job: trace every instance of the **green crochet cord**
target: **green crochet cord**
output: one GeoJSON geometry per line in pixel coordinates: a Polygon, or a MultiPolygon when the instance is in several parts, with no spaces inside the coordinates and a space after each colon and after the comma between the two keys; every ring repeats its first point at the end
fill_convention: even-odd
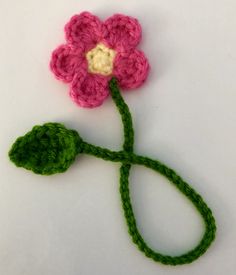
{"type": "Polygon", "coordinates": [[[133,152],[134,134],[131,115],[127,106],[120,94],[116,79],[114,77],[109,83],[110,90],[112,98],[116,105],[122,118],[124,134],[123,150],[119,151],[113,151],[90,144],[82,140],[76,131],[66,129],[63,124],[55,123],[47,123],[41,126],[36,126],[24,136],[18,138],[9,152],[10,159],[19,167],[23,167],[36,173],[46,175],[65,172],[73,162],[79,153],[89,154],[102,159],[114,162],[121,162],[120,173],[120,191],[124,213],[128,227],[128,229],[133,241],[146,256],[151,258],[155,261],[168,265],[178,265],[190,263],[200,257],[208,248],[214,239],[216,232],[216,227],[215,220],[210,209],[199,194],[174,171],[159,161],[151,159],[147,157],[137,155],[133,152]],[[174,256],[164,255],[151,249],[145,241],[138,230],[131,202],[129,188],[129,175],[132,164],[142,165],[155,171],[166,177],[183,194],[191,201],[204,220],[205,228],[205,232],[199,244],[192,250],[180,256],[174,256]]]}

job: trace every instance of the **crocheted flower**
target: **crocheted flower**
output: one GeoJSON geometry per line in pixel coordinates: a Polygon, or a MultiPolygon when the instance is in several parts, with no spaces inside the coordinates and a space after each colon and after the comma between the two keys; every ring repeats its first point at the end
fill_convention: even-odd
{"type": "Polygon", "coordinates": [[[145,80],[148,74],[149,68],[149,64],[143,52],[135,48],[141,40],[141,27],[137,19],[119,14],[115,14],[103,22],[97,17],[88,12],[84,12],[72,17],[65,27],[65,35],[67,43],[58,47],[53,51],[50,66],[52,71],[58,79],[70,84],[70,95],[77,104],[83,107],[93,108],[102,104],[109,94],[109,81],[112,77],[116,77],[120,87],[128,90],[139,87],[145,80]]]}

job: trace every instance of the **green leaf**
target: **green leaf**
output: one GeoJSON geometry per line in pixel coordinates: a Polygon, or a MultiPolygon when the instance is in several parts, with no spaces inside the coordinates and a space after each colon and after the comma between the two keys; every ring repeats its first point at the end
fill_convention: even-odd
{"type": "Polygon", "coordinates": [[[35,173],[44,175],[48,175],[65,172],[74,161],[77,154],[80,153],[83,142],[79,135],[76,131],[66,129],[61,123],[47,123],[40,126],[34,126],[32,130],[16,140],[9,152],[9,157],[11,161],[15,163],[16,166],[31,170],[35,173]]]}

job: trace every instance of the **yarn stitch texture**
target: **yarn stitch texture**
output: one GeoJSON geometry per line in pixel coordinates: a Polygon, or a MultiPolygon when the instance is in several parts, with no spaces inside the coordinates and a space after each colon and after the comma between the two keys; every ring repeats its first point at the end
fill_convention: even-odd
{"type": "Polygon", "coordinates": [[[81,138],[76,131],[72,130],[67,130],[62,124],[56,123],[47,123],[42,126],[34,126],[32,130],[25,135],[17,139],[9,153],[9,156],[12,162],[13,162],[19,167],[23,167],[27,169],[32,171],[37,174],[48,175],[65,172],[70,166],[74,162],[75,158],[80,151],[81,138]]]}
{"type": "Polygon", "coordinates": [[[159,161],[151,159],[147,157],[137,155],[133,152],[134,134],[131,115],[127,106],[120,94],[116,79],[112,79],[109,84],[112,97],[120,113],[122,119],[124,132],[124,139],[123,150],[116,152],[87,143],[73,130],[67,130],[62,124],[56,123],[47,123],[41,126],[36,126],[28,133],[24,136],[17,139],[9,152],[10,159],[19,167],[23,167],[39,174],[48,175],[65,172],[75,159],[75,156],[79,153],[89,154],[102,159],[122,163],[120,170],[120,191],[124,213],[129,231],[133,241],[146,256],[151,258],[155,261],[170,265],[177,265],[190,263],[200,257],[208,248],[214,239],[216,231],[216,227],[214,218],[210,209],[199,194],[174,171],[159,161]],[[164,255],[151,249],[145,241],[138,230],[129,192],[129,173],[132,164],[142,165],[155,171],[163,175],[181,192],[190,200],[201,215],[204,221],[205,227],[205,232],[203,237],[199,244],[192,250],[180,256],[174,256],[164,255]]]}
{"type": "Polygon", "coordinates": [[[136,48],[141,39],[142,33],[141,27],[137,19],[120,14],[115,14],[103,22],[96,16],[88,12],[83,12],[72,17],[65,27],[65,36],[67,43],[60,46],[53,51],[50,64],[50,67],[56,78],[70,84],[70,95],[74,102],[83,107],[91,108],[100,106],[109,95],[109,81],[114,76],[118,81],[121,88],[126,90],[130,90],[141,86],[146,79],[149,71],[149,63],[143,52],[136,48]],[[91,71],[91,59],[87,59],[89,55],[99,44],[113,52],[115,56],[111,64],[104,63],[95,56],[100,67],[100,73],[96,69],[91,71]],[[106,71],[107,65],[111,69],[106,73],[101,73],[101,71],[106,71]]]}
{"type": "Polygon", "coordinates": [[[61,46],[52,54],[51,67],[58,78],[71,83],[80,81],[81,89],[77,91],[76,103],[84,107],[96,107],[105,99],[101,96],[107,88],[120,114],[123,125],[124,139],[122,151],[113,151],[85,142],[76,131],[68,129],[63,124],[50,122],[40,126],[34,126],[32,130],[16,140],[9,152],[10,159],[16,166],[25,168],[38,174],[47,175],[65,172],[75,160],[78,154],[88,154],[109,161],[121,163],[120,172],[120,194],[125,217],[129,232],[133,241],[144,254],[155,261],[168,265],[178,265],[191,263],[205,253],[215,238],[216,230],[215,220],[210,209],[199,194],[173,170],[157,160],[135,154],[134,149],[134,132],[131,114],[127,105],[121,95],[119,87],[123,87],[126,82],[126,88],[133,88],[141,85],[146,78],[149,66],[145,58],[145,66],[136,67],[136,60],[129,59],[131,65],[135,65],[131,75],[128,70],[122,69],[122,74],[126,75],[127,79],[118,76],[113,77],[115,69],[118,56],[129,50],[133,52],[141,37],[141,27],[136,19],[121,15],[114,15],[103,23],[96,17],[86,12],[72,18],[65,28],[68,45],[61,46]],[[145,166],[164,176],[184,195],[189,199],[203,218],[205,228],[205,232],[200,242],[196,247],[180,256],[165,255],[153,250],[144,240],[137,226],[129,191],[129,174],[133,164],[145,166]],[[106,74],[98,73],[88,68],[87,64],[78,63],[82,55],[86,59],[86,54],[91,55],[92,65],[97,70],[107,68],[106,74]],[[114,52],[114,63],[113,73],[107,76],[111,63],[112,57],[108,54],[110,50],[114,52]],[[90,79],[104,81],[105,86],[101,86],[98,82],[90,81],[90,79]],[[81,71],[85,74],[84,78],[79,78],[81,71]],[[141,74],[146,77],[135,78],[141,74]],[[86,64],[86,69],[81,69],[86,64]]]}

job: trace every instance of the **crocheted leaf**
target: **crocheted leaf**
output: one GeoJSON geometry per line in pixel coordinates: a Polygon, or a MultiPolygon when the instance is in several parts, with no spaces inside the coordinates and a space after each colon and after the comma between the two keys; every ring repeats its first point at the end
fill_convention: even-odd
{"type": "Polygon", "coordinates": [[[15,163],[16,166],[25,168],[31,170],[35,173],[45,175],[49,175],[66,171],[73,162],[76,156],[81,150],[82,140],[76,131],[66,129],[63,124],[55,123],[47,123],[41,126],[34,126],[32,130],[16,140],[9,152],[10,160],[15,163]]]}

